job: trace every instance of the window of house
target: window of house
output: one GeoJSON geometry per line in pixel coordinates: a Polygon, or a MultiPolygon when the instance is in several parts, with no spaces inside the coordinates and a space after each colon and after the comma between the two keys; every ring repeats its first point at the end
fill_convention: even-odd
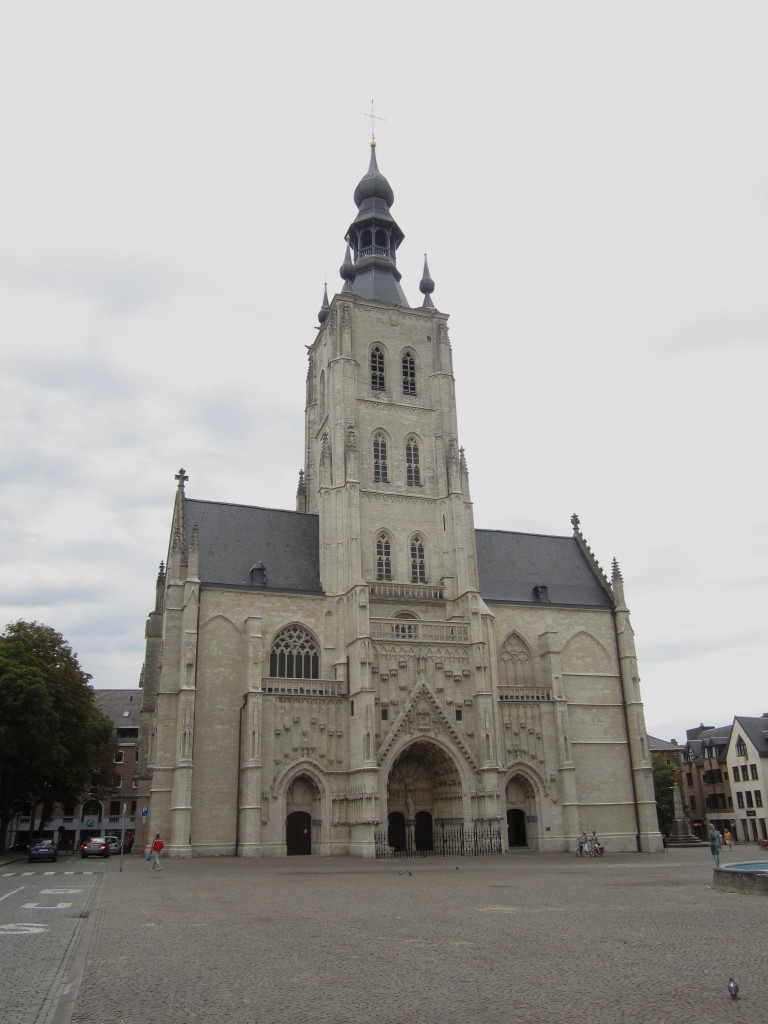
{"type": "Polygon", "coordinates": [[[383,721],[387,721],[388,719],[388,708],[382,706],[381,711],[381,720],[383,721]]]}
{"type": "Polygon", "coordinates": [[[415,361],[413,356],[410,352],[406,352],[403,356],[402,363],[403,385],[403,394],[409,395],[413,395],[417,394],[416,387],[415,361]]]}
{"type": "Polygon", "coordinates": [[[114,800],[110,802],[109,816],[114,817],[120,816],[121,810],[121,804],[119,800],[114,800]]]}
{"type": "Polygon", "coordinates": [[[384,355],[380,347],[376,346],[371,352],[371,390],[383,392],[385,389],[385,372],[384,355]]]}
{"type": "Polygon", "coordinates": [[[114,759],[114,764],[122,764],[124,760],[124,753],[121,749],[115,752],[114,759]]]}
{"type": "Polygon", "coordinates": [[[416,583],[425,583],[427,578],[426,572],[425,553],[423,540],[418,533],[412,538],[410,546],[411,568],[411,582],[416,583]]]}
{"type": "Polygon", "coordinates": [[[274,678],[305,679],[319,679],[319,655],[317,645],[312,635],[302,626],[294,624],[283,629],[276,637],[271,648],[270,663],[270,675],[274,678]]]}
{"type": "Polygon", "coordinates": [[[392,575],[391,544],[389,536],[384,532],[378,535],[376,543],[376,579],[379,581],[391,581],[393,577],[392,575]]]}
{"type": "Polygon", "coordinates": [[[692,810],[696,810],[696,800],[695,796],[690,796],[689,801],[691,811],[692,810]]]}
{"type": "Polygon", "coordinates": [[[747,751],[746,744],[743,738],[739,737],[736,748],[738,756],[743,757],[747,757],[747,751]]]}
{"type": "Polygon", "coordinates": [[[746,765],[741,765],[741,777],[743,781],[748,781],[748,769],[746,765]]]}
{"type": "Polygon", "coordinates": [[[751,791],[746,791],[745,795],[746,797],[746,803],[748,808],[752,808],[754,806],[753,795],[751,791]]]}
{"type": "Polygon", "coordinates": [[[459,708],[455,708],[455,717],[456,721],[462,721],[463,719],[463,709],[459,708]]]}
{"type": "Polygon", "coordinates": [[[687,772],[687,785],[692,787],[693,783],[693,776],[691,772],[687,772]]]}
{"type": "Polygon", "coordinates": [[[374,482],[388,482],[388,466],[387,443],[386,437],[381,431],[374,435],[373,444],[373,457],[374,469],[373,476],[374,482]]]}
{"type": "Polygon", "coordinates": [[[762,794],[760,790],[755,790],[754,793],[754,802],[756,807],[763,807],[762,794]]]}
{"type": "Polygon", "coordinates": [[[758,769],[756,764],[751,764],[750,768],[751,780],[758,780],[758,769]]]}
{"type": "Polygon", "coordinates": [[[743,793],[739,791],[736,795],[737,799],[737,804],[738,808],[744,808],[744,797],[743,793]]]}
{"type": "Polygon", "coordinates": [[[738,766],[734,766],[733,769],[733,779],[736,783],[740,781],[740,777],[739,770],[738,766]]]}
{"type": "Polygon", "coordinates": [[[406,481],[408,486],[421,486],[420,471],[420,456],[418,443],[416,437],[409,437],[406,441],[405,449],[406,453],[406,481]]]}

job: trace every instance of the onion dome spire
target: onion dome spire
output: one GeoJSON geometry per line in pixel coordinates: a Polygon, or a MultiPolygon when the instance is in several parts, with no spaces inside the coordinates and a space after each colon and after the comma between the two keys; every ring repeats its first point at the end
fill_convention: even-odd
{"type": "Polygon", "coordinates": [[[430,275],[427,260],[427,256],[425,253],[424,262],[424,266],[422,278],[419,285],[420,290],[424,296],[422,308],[431,309],[435,308],[431,298],[431,295],[436,285],[430,275]]]}
{"type": "Polygon", "coordinates": [[[346,237],[351,253],[353,276],[349,275],[346,259],[341,269],[345,283],[343,290],[367,298],[408,307],[407,301],[400,285],[401,275],[396,266],[396,251],[405,236],[391,215],[390,208],[394,201],[394,193],[389,183],[379,169],[376,158],[376,140],[371,143],[371,156],[368,170],[355,189],[354,200],[358,208],[358,213],[348,230],[346,237]]]}
{"type": "Polygon", "coordinates": [[[318,313],[318,319],[321,326],[322,326],[327,318],[330,308],[328,299],[327,284],[326,281],[324,288],[324,292],[321,309],[318,313]]]}

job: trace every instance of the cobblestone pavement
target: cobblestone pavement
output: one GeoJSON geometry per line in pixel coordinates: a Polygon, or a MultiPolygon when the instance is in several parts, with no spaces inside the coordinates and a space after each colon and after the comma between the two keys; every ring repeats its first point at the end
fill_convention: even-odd
{"type": "MultiPolygon", "coordinates": [[[[162,872],[152,872],[143,858],[130,856],[121,875],[110,862],[92,917],[96,918],[72,1020],[75,1024],[161,1022],[165,1024],[340,1024],[424,1022],[428,1024],[550,1024],[616,1024],[768,1022],[768,903],[765,898],[712,890],[712,860],[707,848],[648,855],[607,855],[603,860],[521,853],[494,858],[392,861],[306,858],[165,860],[162,872]],[[730,973],[738,980],[743,998],[730,1000],[726,988],[730,973]]],[[[756,850],[724,852],[723,862],[758,858],[756,850]]]]}
{"type": "Polygon", "coordinates": [[[54,1024],[60,1008],[71,989],[70,980],[77,977],[77,950],[82,947],[91,906],[104,870],[103,864],[82,868],[70,859],[60,857],[57,863],[27,864],[26,858],[0,857],[0,1020],[5,1024],[54,1024]]]}

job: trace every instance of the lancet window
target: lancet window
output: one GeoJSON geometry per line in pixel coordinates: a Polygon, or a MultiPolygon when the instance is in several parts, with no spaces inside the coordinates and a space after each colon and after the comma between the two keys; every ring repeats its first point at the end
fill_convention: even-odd
{"type": "Polygon", "coordinates": [[[387,440],[385,435],[381,432],[377,432],[374,436],[373,441],[373,481],[384,483],[388,482],[388,463],[387,440]]]}
{"type": "Polygon", "coordinates": [[[370,370],[371,376],[371,391],[385,391],[385,367],[384,354],[380,347],[376,345],[371,352],[370,370]]]}
{"type": "Polygon", "coordinates": [[[415,437],[411,436],[406,439],[405,449],[406,455],[406,481],[408,486],[421,486],[420,469],[420,457],[418,441],[415,437]]]}
{"type": "Polygon", "coordinates": [[[376,546],[376,579],[379,581],[392,581],[391,541],[389,535],[385,532],[381,532],[377,537],[376,546]]]}
{"type": "Polygon", "coordinates": [[[411,583],[426,583],[427,577],[426,572],[425,549],[423,538],[419,534],[415,534],[411,539],[410,548],[411,570],[411,583]]]}
{"type": "Polygon", "coordinates": [[[414,395],[417,393],[416,388],[416,378],[415,361],[413,356],[409,350],[403,355],[402,362],[403,388],[403,394],[410,395],[414,395]]]}
{"type": "Polygon", "coordinates": [[[317,643],[308,630],[297,624],[292,624],[279,632],[272,645],[270,657],[270,677],[275,678],[304,679],[319,679],[319,656],[317,643]]]}
{"type": "Polygon", "coordinates": [[[512,633],[506,640],[502,648],[500,660],[500,681],[503,685],[526,686],[533,685],[534,681],[533,663],[530,650],[524,640],[517,633],[512,633]]]}

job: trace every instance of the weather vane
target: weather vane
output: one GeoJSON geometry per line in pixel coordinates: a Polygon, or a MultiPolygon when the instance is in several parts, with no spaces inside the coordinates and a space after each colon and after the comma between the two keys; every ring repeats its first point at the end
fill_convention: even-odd
{"type": "Polygon", "coordinates": [[[375,120],[385,121],[386,119],[374,114],[374,101],[372,98],[371,103],[371,110],[370,114],[364,112],[360,112],[362,116],[370,118],[371,122],[371,140],[372,144],[375,144],[375,126],[374,124],[375,120]]]}

